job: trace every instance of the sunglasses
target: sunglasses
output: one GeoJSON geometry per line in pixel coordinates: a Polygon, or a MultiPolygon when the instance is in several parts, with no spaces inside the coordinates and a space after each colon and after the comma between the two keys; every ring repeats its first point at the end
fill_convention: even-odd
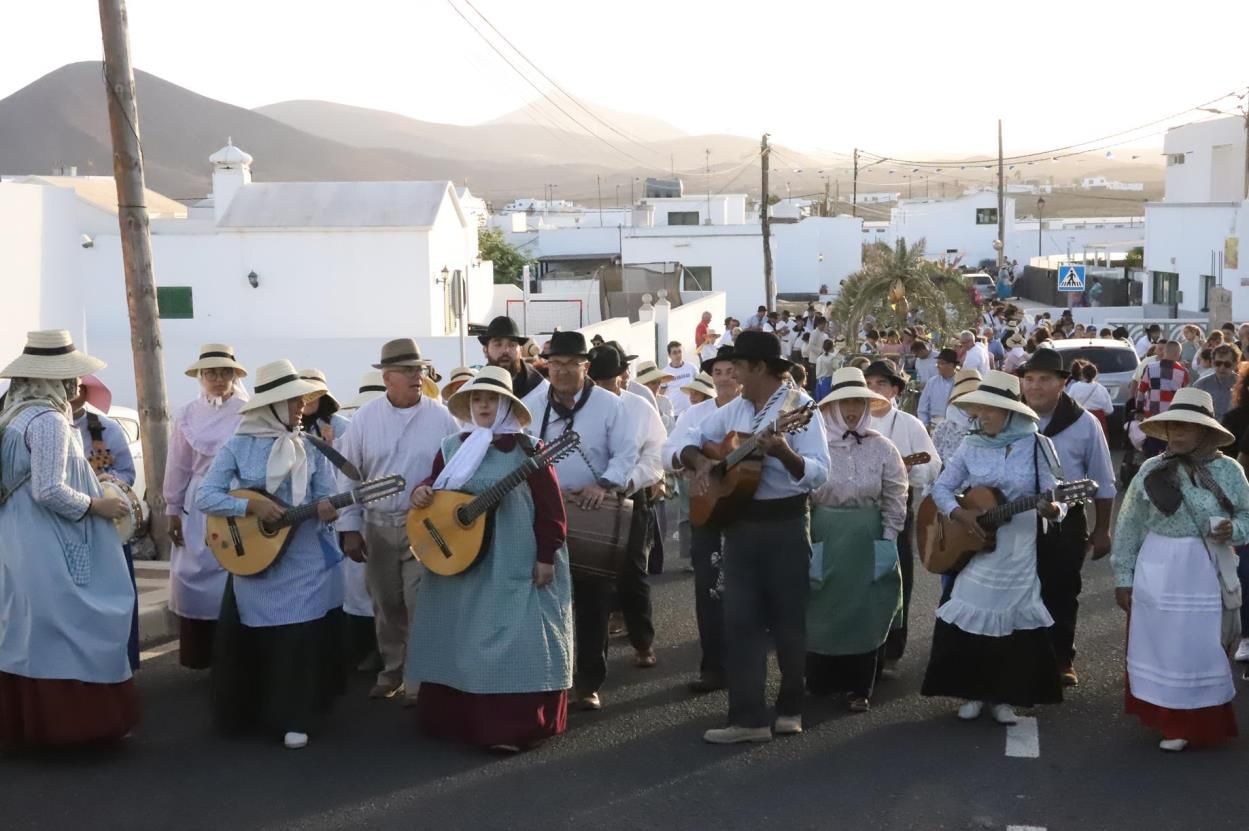
{"type": "Polygon", "coordinates": [[[1234,362],[1230,361],[1219,361],[1217,360],[1212,363],[1217,368],[1230,368],[1234,366],[1234,362]]]}

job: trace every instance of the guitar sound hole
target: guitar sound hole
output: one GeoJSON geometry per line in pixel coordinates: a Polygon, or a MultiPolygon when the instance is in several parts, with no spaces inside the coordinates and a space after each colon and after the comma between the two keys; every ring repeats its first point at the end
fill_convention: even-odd
{"type": "Polygon", "coordinates": [[[263,522],[259,523],[260,532],[266,537],[273,537],[278,533],[279,529],[271,526],[263,522]]]}
{"type": "Polygon", "coordinates": [[[471,524],[471,520],[463,507],[461,507],[456,509],[455,516],[456,521],[462,526],[466,527],[471,524]]]}

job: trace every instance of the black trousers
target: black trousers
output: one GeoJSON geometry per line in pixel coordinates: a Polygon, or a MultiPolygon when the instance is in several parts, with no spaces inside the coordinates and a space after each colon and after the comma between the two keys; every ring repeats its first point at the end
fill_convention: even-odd
{"type": "Polygon", "coordinates": [[[914,512],[910,508],[910,493],[908,489],[908,510],[904,529],[897,539],[903,594],[902,624],[900,628],[891,630],[886,641],[884,653],[884,660],[897,661],[903,656],[907,644],[909,611],[913,591],[914,573],[914,512]]]}
{"type": "Polygon", "coordinates": [[[634,505],[626,556],[615,581],[575,576],[572,580],[576,645],[574,687],[577,693],[583,695],[598,691],[606,679],[609,620],[614,604],[618,603],[624,616],[631,643],[636,650],[650,649],[654,639],[651,599],[646,567],[655,521],[653,507],[644,492],[633,495],[634,505]]]}
{"type": "Polygon", "coordinates": [[[1049,523],[1047,534],[1038,533],[1037,554],[1037,569],[1041,585],[1041,597],[1055,623],[1049,630],[1054,653],[1059,667],[1069,666],[1075,658],[1075,636],[1082,581],[1081,570],[1086,554],[1089,537],[1087,518],[1083,506],[1072,507],[1062,524],[1049,523]]]}
{"type": "Polygon", "coordinates": [[[723,585],[721,564],[722,540],[720,528],[708,525],[700,527],[691,527],[691,558],[694,571],[695,609],[701,651],[700,672],[703,676],[713,676],[724,677],[724,624],[723,585]]]}

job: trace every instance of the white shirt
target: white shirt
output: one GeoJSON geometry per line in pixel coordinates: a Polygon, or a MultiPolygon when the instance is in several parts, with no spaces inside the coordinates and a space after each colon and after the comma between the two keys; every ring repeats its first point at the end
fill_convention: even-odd
{"type": "Polygon", "coordinates": [[[935,353],[931,353],[928,358],[915,358],[914,363],[915,375],[921,384],[926,384],[938,375],[937,362],[935,353]]]}
{"type": "Polygon", "coordinates": [[[663,478],[662,449],[668,436],[657,409],[638,396],[627,390],[620,393],[619,398],[623,407],[623,424],[636,432],[639,450],[636,464],[627,476],[631,484],[630,493],[657,483],[663,478]]]}
{"type": "Polygon", "coordinates": [[[891,412],[872,419],[872,427],[893,442],[903,457],[923,452],[930,453],[931,459],[927,464],[911,466],[908,477],[913,490],[917,495],[923,494],[929,485],[935,481],[941,470],[941,459],[924,425],[914,416],[895,408],[891,412]]]}
{"type": "Polygon", "coordinates": [[[721,341],[713,345],[705,345],[700,348],[698,353],[700,361],[712,360],[718,352],[719,346],[723,344],[723,337],[721,341]]]}
{"type": "Polygon", "coordinates": [[[917,410],[917,417],[924,426],[933,424],[934,420],[945,415],[949,397],[954,385],[954,377],[947,379],[938,374],[924,385],[917,410]]]}
{"type": "Polygon", "coordinates": [[[626,390],[644,399],[657,413],[658,411],[658,405],[655,397],[651,390],[635,380],[631,379],[628,383],[626,390]]]}
{"type": "Polygon", "coordinates": [[[662,459],[666,471],[676,472],[682,469],[679,459],[680,452],[687,446],[694,444],[697,438],[697,430],[705,419],[718,409],[716,400],[712,398],[689,407],[678,419],[663,448],[662,459]]]}
{"type": "Polygon", "coordinates": [[[1141,336],[1135,343],[1135,347],[1138,357],[1143,359],[1153,344],[1147,334],[1141,336]]]}
{"type": "Polygon", "coordinates": [[[826,331],[814,330],[810,334],[810,339],[806,349],[805,355],[809,363],[815,364],[818,358],[823,352],[823,342],[827,339],[832,339],[826,331]]]}
{"type": "MultiPolygon", "coordinates": [[[[623,489],[629,482],[629,476],[637,464],[640,448],[638,431],[628,428],[620,398],[598,387],[592,387],[584,405],[572,417],[572,428],[580,437],[579,452],[575,451],[554,465],[562,491],[577,491],[601,479],[623,489]]],[[[549,387],[531,392],[522,401],[533,417],[527,432],[545,441],[552,441],[563,433],[568,426],[552,407],[547,418],[548,401],[555,390],[549,387]],[[545,416],[547,421],[546,431],[541,433],[545,416]]]]}
{"type": "Polygon", "coordinates": [[[815,363],[816,368],[815,373],[817,380],[826,377],[831,378],[837,367],[838,356],[835,353],[829,352],[820,354],[815,363]]]}
{"type": "Polygon", "coordinates": [[[717,347],[728,345],[732,345],[733,339],[731,331],[726,331],[721,334],[715,345],[717,347]]]}
{"type": "MultiPolygon", "coordinates": [[[[411,490],[430,475],[435,457],[440,450],[443,438],[461,430],[460,425],[442,403],[425,396],[413,407],[400,409],[392,405],[387,396],[383,395],[361,407],[352,418],[352,426],[335,446],[340,453],[358,467],[365,480],[396,474],[402,475],[407,482],[403,492],[368,504],[367,511],[401,516],[409,509],[411,490]]],[[[361,531],[365,506],[353,505],[341,510],[336,525],[337,531],[361,531]]],[[[345,491],[354,484],[339,474],[340,485],[345,491]]]]}
{"type": "MultiPolygon", "coordinates": [[[[982,376],[993,368],[991,358],[985,345],[978,341],[967,351],[962,362],[963,369],[975,369],[980,371],[982,376]]],[[[908,454],[903,453],[904,456],[908,454]]]]}
{"type": "Polygon", "coordinates": [[[672,404],[674,413],[678,416],[690,406],[688,394],[679,388],[690,383],[698,373],[698,367],[691,362],[685,361],[678,367],[669,362],[664,371],[673,376],[673,380],[669,383],[667,395],[672,404]]]}
{"type": "Polygon", "coordinates": [[[1087,410],[1099,410],[1107,414],[1114,412],[1114,405],[1108,390],[1103,385],[1096,381],[1092,382],[1077,381],[1070,384],[1067,389],[1068,394],[1083,408],[1087,410]]]}

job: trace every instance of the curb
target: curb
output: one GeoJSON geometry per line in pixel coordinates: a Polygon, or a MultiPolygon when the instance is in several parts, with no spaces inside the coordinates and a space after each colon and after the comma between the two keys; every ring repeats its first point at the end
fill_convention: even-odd
{"type": "Polygon", "coordinates": [[[145,650],[172,640],[178,637],[178,626],[176,618],[168,609],[167,604],[163,598],[156,602],[148,603],[140,607],[139,614],[139,639],[140,649],[145,650]]]}

